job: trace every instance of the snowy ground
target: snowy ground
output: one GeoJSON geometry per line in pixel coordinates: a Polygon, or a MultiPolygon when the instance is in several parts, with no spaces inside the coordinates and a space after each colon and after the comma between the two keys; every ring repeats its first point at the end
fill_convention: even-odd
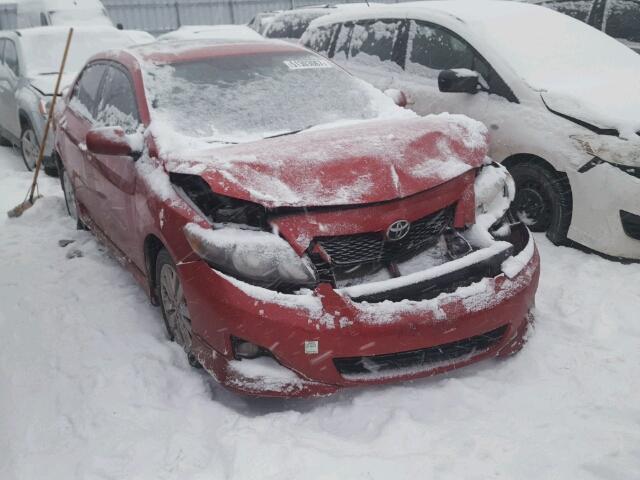
{"type": "Polygon", "coordinates": [[[640,478],[640,265],[624,266],[570,249],[553,247],[543,236],[538,236],[543,271],[537,301],[537,328],[521,354],[507,361],[489,361],[446,376],[394,386],[347,391],[329,398],[293,401],[245,399],[228,393],[203,374],[190,368],[178,347],[165,339],[159,311],[150,305],[131,277],[85,232],[77,232],[65,213],[58,181],[46,178],[40,183],[45,197],[20,219],[8,220],[3,213],[21,201],[30,179],[17,155],[2,147],[0,155],[0,480],[183,479],[398,479],[402,478],[475,479],[625,479],[640,478]],[[78,247],[85,256],[67,260],[67,252],[78,247]],[[75,243],[65,248],[58,247],[59,239],[75,239],[75,243]]]}

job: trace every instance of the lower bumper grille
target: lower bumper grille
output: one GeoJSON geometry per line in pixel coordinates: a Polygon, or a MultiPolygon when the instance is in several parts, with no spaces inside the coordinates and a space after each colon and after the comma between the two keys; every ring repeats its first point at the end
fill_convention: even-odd
{"type": "Polygon", "coordinates": [[[334,363],[340,374],[345,375],[372,374],[397,370],[425,367],[440,363],[451,362],[473,354],[483,353],[500,342],[508,328],[506,325],[486,333],[451,343],[418,350],[397,353],[363,357],[335,358],[334,363]]]}

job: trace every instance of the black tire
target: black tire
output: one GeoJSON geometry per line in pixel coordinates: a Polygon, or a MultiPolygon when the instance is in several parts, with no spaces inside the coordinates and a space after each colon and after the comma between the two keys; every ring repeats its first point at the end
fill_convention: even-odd
{"type": "Polygon", "coordinates": [[[191,322],[176,266],[168,251],[163,248],[158,252],[155,265],[155,284],[162,314],[168,338],[181,346],[185,352],[191,367],[201,367],[192,350],[192,339],[191,322]],[[183,305],[182,309],[177,305],[183,305]]]}
{"type": "Polygon", "coordinates": [[[55,178],[59,176],[59,174],[57,166],[53,165],[54,166],[44,166],[44,170],[45,174],[51,177],[55,178]]]}
{"type": "Polygon", "coordinates": [[[508,167],[516,183],[516,195],[511,207],[512,214],[518,219],[522,220],[533,232],[546,232],[549,239],[556,244],[565,243],[568,230],[571,222],[572,202],[571,189],[566,175],[541,164],[530,162],[522,162],[508,167]]]}
{"type": "Polygon", "coordinates": [[[12,147],[13,145],[13,143],[0,134],[0,146],[5,147],[12,147]]]}
{"type": "Polygon", "coordinates": [[[56,170],[59,175],[61,187],[65,202],[66,209],[68,214],[71,218],[76,220],[76,230],[87,230],[86,226],[79,217],[76,200],[75,199],[75,189],[70,181],[66,171],[60,161],[56,170]]]}
{"type": "Polygon", "coordinates": [[[28,121],[26,121],[20,139],[20,150],[23,161],[28,171],[33,171],[35,167],[39,150],[39,141],[34,129],[28,121]]]}

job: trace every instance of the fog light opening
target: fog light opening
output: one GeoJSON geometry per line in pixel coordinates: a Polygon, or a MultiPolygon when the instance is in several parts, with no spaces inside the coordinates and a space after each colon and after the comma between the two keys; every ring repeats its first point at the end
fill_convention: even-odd
{"type": "Polygon", "coordinates": [[[232,336],[231,339],[233,348],[234,356],[237,360],[248,359],[253,359],[264,356],[272,357],[271,353],[266,349],[260,346],[240,338],[232,336]]]}

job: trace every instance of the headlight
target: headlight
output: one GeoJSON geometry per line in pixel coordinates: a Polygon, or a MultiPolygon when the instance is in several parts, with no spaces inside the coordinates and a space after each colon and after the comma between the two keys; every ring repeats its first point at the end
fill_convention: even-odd
{"type": "MultiPolygon", "coordinates": [[[[601,163],[608,163],[618,168],[640,169],[640,136],[633,139],[626,140],[615,137],[611,137],[591,134],[593,135],[573,135],[571,138],[579,151],[595,159],[601,160],[601,163]]],[[[582,165],[579,171],[583,172],[588,170],[598,164],[596,163],[586,168],[588,164],[582,165]]]]}
{"type": "Polygon", "coordinates": [[[476,212],[477,216],[487,214],[499,219],[503,217],[515,197],[515,183],[512,176],[505,167],[494,162],[483,167],[479,172],[476,178],[474,187],[476,200],[476,212]]]}
{"type": "Polygon", "coordinates": [[[300,257],[285,240],[269,232],[226,227],[215,229],[206,229],[192,223],[185,226],[184,233],[190,245],[196,253],[214,267],[221,271],[248,281],[250,283],[269,288],[275,288],[282,285],[303,287],[315,285],[317,280],[314,268],[306,256],[300,257]]]}
{"type": "Polygon", "coordinates": [[[45,119],[48,116],[51,103],[51,100],[45,100],[44,98],[40,98],[38,104],[39,108],[39,112],[45,119]]]}

